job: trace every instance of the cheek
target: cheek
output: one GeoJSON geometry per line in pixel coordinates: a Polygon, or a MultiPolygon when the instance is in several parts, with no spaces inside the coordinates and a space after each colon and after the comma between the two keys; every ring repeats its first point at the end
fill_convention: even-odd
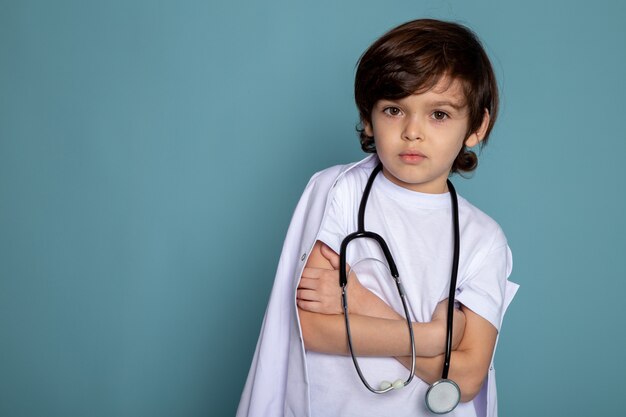
{"type": "Polygon", "coordinates": [[[384,152],[387,147],[388,147],[385,141],[380,139],[380,136],[375,134],[374,135],[374,142],[379,153],[382,152],[384,152]]]}
{"type": "Polygon", "coordinates": [[[462,144],[457,145],[459,146],[451,146],[447,151],[448,158],[450,163],[454,163],[455,160],[462,149],[462,144]]]}
{"type": "Polygon", "coordinates": [[[376,141],[376,152],[379,158],[384,164],[391,163],[394,153],[395,153],[393,147],[383,141],[376,141]]]}

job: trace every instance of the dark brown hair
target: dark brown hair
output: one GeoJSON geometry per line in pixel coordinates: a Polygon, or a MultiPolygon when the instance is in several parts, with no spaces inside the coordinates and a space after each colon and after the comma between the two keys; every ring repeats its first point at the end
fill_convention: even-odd
{"type": "MultiPolygon", "coordinates": [[[[400,99],[413,94],[427,91],[436,85],[446,75],[452,80],[459,79],[462,83],[469,114],[467,136],[478,130],[482,123],[485,109],[490,113],[490,120],[484,138],[480,144],[481,148],[485,145],[497,117],[499,100],[497,84],[492,66],[477,36],[469,28],[456,23],[427,19],[417,19],[403,24],[389,31],[368,48],[359,60],[355,78],[355,100],[359,111],[360,121],[357,130],[360,136],[361,146],[365,152],[376,153],[374,138],[366,135],[364,131],[364,123],[371,124],[371,112],[375,103],[381,99],[400,99]]],[[[478,159],[475,153],[464,145],[452,166],[451,172],[471,172],[477,167],[478,159]]]]}

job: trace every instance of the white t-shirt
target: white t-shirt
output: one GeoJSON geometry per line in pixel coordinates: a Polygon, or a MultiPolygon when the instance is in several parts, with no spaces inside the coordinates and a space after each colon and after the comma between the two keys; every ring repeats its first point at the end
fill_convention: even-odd
{"type": "MultiPolygon", "coordinates": [[[[398,186],[379,173],[373,184],[365,215],[365,230],[376,232],[384,238],[392,254],[407,294],[412,321],[428,322],[438,302],[448,297],[453,251],[453,233],[450,195],[418,193],[398,186]]],[[[428,385],[416,377],[407,387],[380,395],[369,392],[358,377],[350,356],[330,355],[307,351],[307,365],[310,385],[311,411],[314,417],[380,416],[409,417],[434,415],[426,409],[424,398],[428,385]]],[[[512,257],[505,236],[497,223],[481,211],[459,196],[459,208],[461,239],[456,299],[500,329],[506,282],[511,271],[512,257]]],[[[363,191],[371,170],[365,167],[356,167],[345,175],[337,184],[333,199],[322,225],[318,238],[338,253],[343,237],[357,230],[358,211],[363,191]]],[[[402,314],[402,307],[393,279],[377,279],[386,264],[382,252],[376,244],[366,239],[357,239],[348,246],[347,261],[355,270],[361,283],[402,314]]],[[[377,387],[384,380],[406,379],[408,371],[393,358],[360,357],[359,364],[371,386],[377,387]]],[[[460,404],[449,416],[473,417],[477,415],[473,402],[460,404]]]]}

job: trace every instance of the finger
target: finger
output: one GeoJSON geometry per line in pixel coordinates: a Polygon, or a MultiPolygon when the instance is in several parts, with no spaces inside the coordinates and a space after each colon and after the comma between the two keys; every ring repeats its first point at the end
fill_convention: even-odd
{"type": "Polygon", "coordinates": [[[309,301],[319,301],[317,292],[312,290],[303,289],[297,291],[296,297],[298,300],[309,301]]]}
{"type": "Polygon", "coordinates": [[[302,273],[301,278],[307,278],[316,280],[336,280],[338,276],[337,270],[326,269],[320,268],[311,268],[309,267],[304,269],[302,273]]]}
{"type": "Polygon", "coordinates": [[[320,310],[320,302],[308,301],[298,299],[297,302],[297,306],[303,310],[311,312],[318,313],[320,310]]]}
{"type": "Polygon", "coordinates": [[[317,283],[318,285],[319,280],[305,277],[302,277],[298,286],[298,289],[309,289],[313,290],[317,288],[317,283]]]}
{"type": "Polygon", "coordinates": [[[332,270],[321,268],[309,267],[305,267],[302,273],[302,277],[305,277],[315,279],[320,278],[324,274],[332,270]]]}
{"type": "Polygon", "coordinates": [[[333,251],[330,247],[323,243],[322,242],[321,249],[321,253],[330,263],[333,268],[333,269],[338,270],[339,268],[340,262],[340,258],[338,254],[333,251]]]}

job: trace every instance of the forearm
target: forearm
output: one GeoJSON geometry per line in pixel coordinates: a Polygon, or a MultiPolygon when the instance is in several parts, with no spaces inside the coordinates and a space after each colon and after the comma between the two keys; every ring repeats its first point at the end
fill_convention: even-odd
{"type": "MultiPolygon", "coordinates": [[[[461,351],[453,351],[451,355],[451,363],[448,378],[454,381],[459,387],[461,391],[461,402],[471,401],[479,392],[487,373],[487,369],[482,369],[476,363],[469,352],[461,351]]],[[[441,378],[442,374],[444,359],[444,354],[433,357],[416,357],[415,375],[428,384],[432,384],[441,378]]],[[[410,370],[411,362],[411,356],[405,356],[395,358],[410,370]]]]}
{"type": "MultiPolygon", "coordinates": [[[[350,326],[355,354],[361,356],[406,356],[411,354],[411,348],[408,329],[405,319],[395,319],[375,317],[356,314],[349,314],[350,326]]],[[[331,354],[349,354],[345,323],[343,315],[330,315],[308,312],[298,308],[305,346],[309,350],[331,354]]],[[[412,323],[417,356],[431,357],[440,354],[443,350],[445,329],[438,323],[412,323]]]]}
{"type": "MultiPolygon", "coordinates": [[[[493,354],[497,332],[495,327],[470,309],[462,307],[466,318],[465,332],[457,350],[451,352],[450,367],[448,377],[459,385],[461,392],[461,401],[470,401],[478,394],[487,374],[493,354]]],[[[433,357],[422,357],[416,358],[416,375],[424,381],[430,384],[441,378],[443,368],[444,354],[433,357]]],[[[409,369],[411,363],[411,358],[407,356],[402,358],[396,358],[409,369]]]]}
{"type": "Polygon", "coordinates": [[[368,289],[360,285],[355,285],[354,288],[350,289],[349,295],[353,295],[348,299],[349,312],[360,315],[381,318],[406,321],[404,317],[398,313],[384,301],[368,289]]]}

